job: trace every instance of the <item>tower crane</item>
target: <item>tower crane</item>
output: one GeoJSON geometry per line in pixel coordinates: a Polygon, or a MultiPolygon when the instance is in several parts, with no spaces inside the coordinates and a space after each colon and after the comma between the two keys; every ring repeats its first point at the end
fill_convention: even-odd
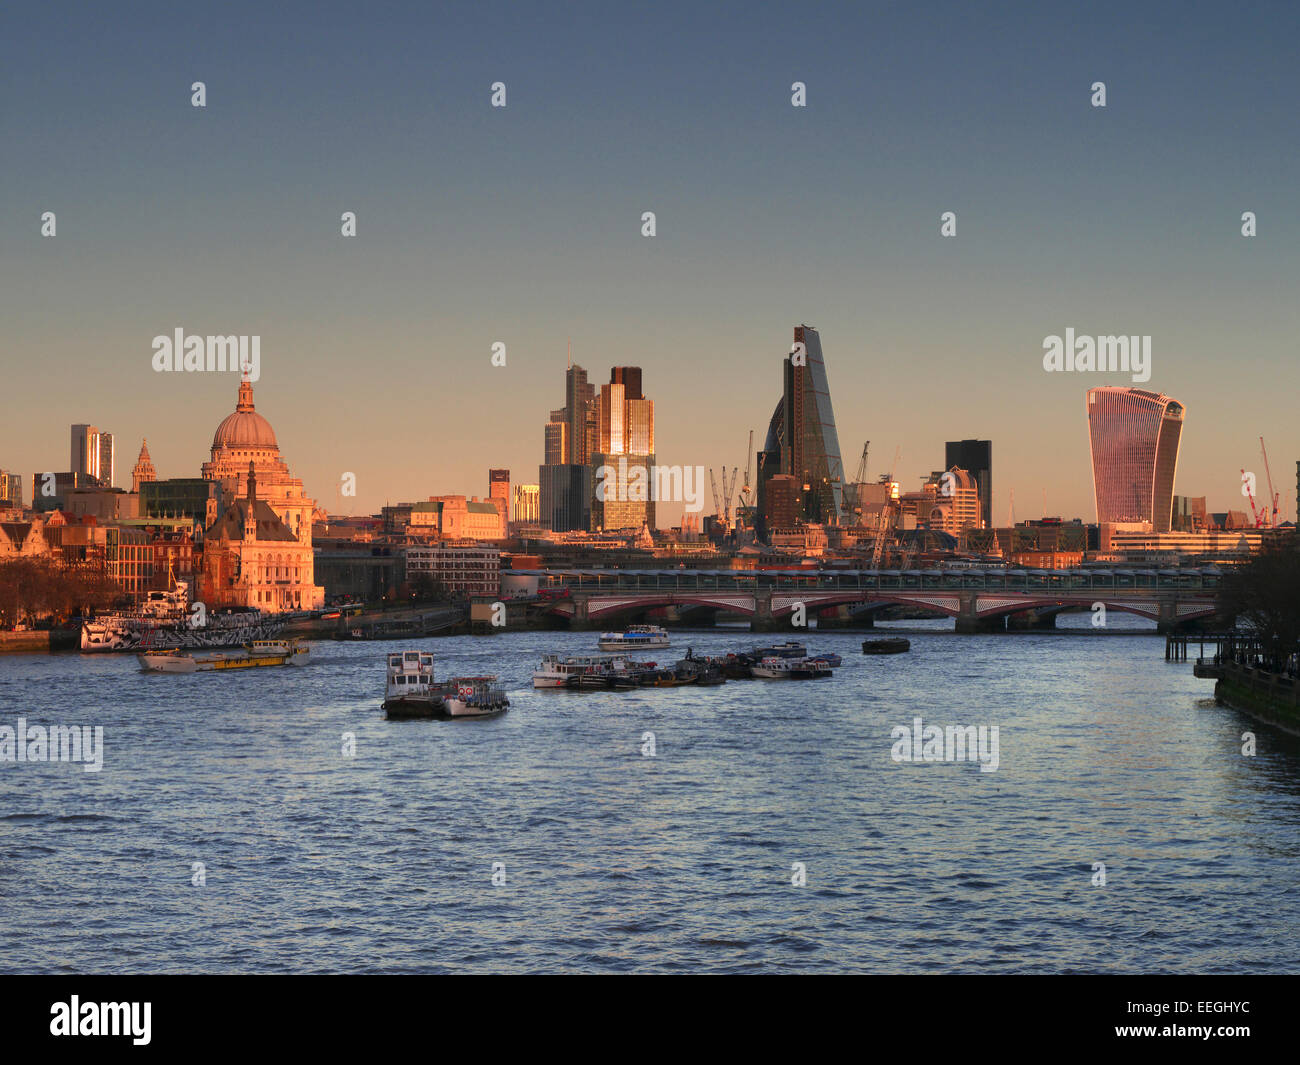
{"type": "Polygon", "coordinates": [[[710,468],[709,472],[717,519],[730,529],[732,519],[731,510],[731,504],[738,475],[738,467],[734,467],[729,478],[725,467],[722,467],[722,490],[720,494],[714,470],[710,468]]]}
{"type": "Polygon", "coordinates": [[[752,504],[753,492],[751,478],[751,465],[754,453],[753,444],[753,432],[752,428],[749,432],[749,438],[747,454],[747,462],[744,479],[740,494],[743,505],[748,508],[752,504]]]}
{"type": "Polygon", "coordinates": [[[1250,476],[1243,468],[1241,472],[1243,488],[1249,501],[1251,512],[1255,522],[1255,528],[1260,528],[1265,518],[1265,512],[1257,510],[1254,497],[1250,485],[1250,476]]]}
{"type": "MultiPolygon", "coordinates": [[[[878,568],[884,547],[885,533],[888,527],[892,504],[892,492],[887,488],[886,497],[882,504],[875,533],[871,565],[871,569],[878,568]]],[[[896,448],[893,464],[887,479],[886,484],[892,485],[896,468],[901,454],[901,448],[896,448]]],[[[864,463],[866,450],[864,446],[864,463]]]]}
{"type": "Polygon", "coordinates": [[[867,440],[864,445],[856,476],[851,486],[846,485],[843,491],[842,511],[847,516],[856,515],[858,524],[860,524],[862,512],[861,486],[865,483],[870,440],[867,440]]]}
{"type": "Polygon", "coordinates": [[[1270,527],[1277,527],[1279,516],[1279,495],[1275,492],[1269,468],[1267,453],[1263,437],[1261,435],[1260,441],[1265,467],[1271,506],[1271,514],[1269,514],[1269,521],[1270,527]]]}

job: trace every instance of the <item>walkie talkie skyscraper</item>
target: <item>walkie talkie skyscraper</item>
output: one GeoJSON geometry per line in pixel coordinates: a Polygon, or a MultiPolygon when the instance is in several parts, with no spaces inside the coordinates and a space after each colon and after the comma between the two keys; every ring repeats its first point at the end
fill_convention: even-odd
{"type": "Polygon", "coordinates": [[[1097,516],[1098,523],[1149,523],[1156,533],[1170,532],[1174,483],[1185,407],[1166,395],[1123,386],[1089,389],[1086,401],[1097,516]]]}

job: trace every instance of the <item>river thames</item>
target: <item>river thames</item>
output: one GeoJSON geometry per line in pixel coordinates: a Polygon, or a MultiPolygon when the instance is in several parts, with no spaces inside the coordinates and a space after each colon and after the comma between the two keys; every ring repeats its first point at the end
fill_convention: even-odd
{"type": "MultiPolygon", "coordinates": [[[[307,668],[145,676],[132,655],[0,657],[0,724],[103,726],[103,771],[64,762],[0,762],[0,972],[932,972],[1281,973],[1300,969],[1300,751],[1297,742],[1212,702],[1212,683],[1163,660],[1163,639],[1152,634],[963,636],[911,621],[912,652],[887,658],[860,654],[861,634],[808,632],[809,648],[844,656],[832,679],[593,693],[533,691],[529,678],[543,651],[593,652],[595,634],[538,632],[387,643],[316,643],[307,668]],[[497,672],[513,700],[508,715],[481,721],[387,721],[381,710],[385,652],[411,646],[433,650],[438,674],[497,672]],[[894,761],[892,729],[924,724],[998,727],[1000,763],[894,761]],[[1242,755],[1245,731],[1256,733],[1257,754],[1242,755]]],[[[677,632],[658,660],[752,646],[748,631],[677,632]]]]}

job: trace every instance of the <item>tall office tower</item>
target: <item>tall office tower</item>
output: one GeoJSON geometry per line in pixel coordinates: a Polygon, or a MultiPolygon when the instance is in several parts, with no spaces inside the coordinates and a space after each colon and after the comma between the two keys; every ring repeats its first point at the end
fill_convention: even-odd
{"type": "Polygon", "coordinates": [[[513,496],[514,501],[513,510],[513,521],[520,524],[529,525],[538,524],[540,520],[540,484],[519,484],[514,487],[513,496]]]}
{"type": "Polygon", "coordinates": [[[509,502],[511,493],[510,488],[510,469],[489,468],[489,499],[496,498],[501,498],[509,502]]]}
{"type": "Polygon", "coordinates": [[[785,357],[783,371],[783,394],[774,411],[763,451],[759,453],[759,514],[764,513],[765,492],[764,479],[781,474],[794,475],[797,493],[796,516],[800,522],[838,523],[842,501],[843,470],[827,375],[818,332],[812,327],[801,325],[794,329],[794,343],[803,345],[801,357],[793,352],[785,357]]]}
{"type": "Polygon", "coordinates": [[[591,521],[590,504],[592,493],[590,467],[584,465],[557,464],[539,466],[539,523],[542,528],[558,532],[588,530],[591,521]]]}
{"type": "Polygon", "coordinates": [[[566,371],[565,404],[563,408],[551,411],[546,430],[546,444],[545,465],[585,464],[591,448],[591,431],[595,391],[594,386],[588,383],[586,370],[579,366],[570,364],[566,371]],[[563,424],[562,430],[552,427],[563,424]]]}
{"type": "Polygon", "coordinates": [[[147,447],[147,440],[142,440],[142,446],[135,466],[132,473],[132,493],[139,493],[141,483],[149,483],[158,480],[147,447]]]}
{"type": "Polygon", "coordinates": [[[503,532],[507,529],[510,513],[511,494],[510,473],[509,469],[489,469],[489,485],[488,502],[492,502],[497,506],[501,519],[501,527],[503,532]]]}
{"type": "Polygon", "coordinates": [[[653,455],[655,451],[654,430],[654,402],[644,398],[626,400],[626,433],[629,452],[634,454],[653,455]]]}
{"type": "Polygon", "coordinates": [[[70,473],[98,479],[99,458],[98,431],[96,427],[84,424],[73,424],[71,430],[70,473]]]}
{"type": "Polygon", "coordinates": [[[654,455],[594,453],[591,458],[592,498],[590,509],[590,528],[594,531],[608,531],[656,527],[656,501],[653,497],[654,455]]]}
{"type": "Polygon", "coordinates": [[[596,401],[598,428],[598,435],[595,450],[601,453],[618,455],[627,453],[625,388],[622,384],[611,384],[601,386],[600,396],[596,401]]]}
{"type": "Polygon", "coordinates": [[[23,492],[21,475],[0,469],[0,505],[6,505],[14,507],[23,507],[23,492]]]}
{"type": "Polygon", "coordinates": [[[640,400],[644,398],[642,391],[642,369],[638,367],[613,367],[611,371],[611,384],[619,384],[624,386],[626,400],[640,400]]]}
{"type": "Polygon", "coordinates": [[[606,530],[655,527],[655,501],[653,497],[654,455],[653,402],[645,398],[642,389],[642,372],[640,367],[615,367],[611,372],[611,383],[603,385],[595,402],[597,428],[593,451],[588,460],[593,472],[592,528],[606,530]]]}
{"type": "Polygon", "coordinates": [[[1094,387],[1085,394],[1098,523],[1148,523],[1156,533],[1170,532],[1175,474],[1185,410],[1182,404],[1164,395],[1125,386],[1094,387]]]}
{"type": "Polygon", "coordinates": [[[576,448],[576,454],[581,456],[584,464],[589,464],[591,455],[597,446],[598,432],[598,396],[587,403],[582,415],[582,422],[583,426],[580,444],[576,448]]]}
{"type": "Polygon", "coordinates": [[[70,472],[81,476],[88,483],[111,488],[114,479],[115,467],[113,434],[100,432],[94,425],[74,424],[71,428],[70,472]]]}
{"type": "Polygon", "coordinates": [[[569,457],[569,440],[568,436],[569,426],[567,421],[554,419],[545,426],[544,465],[556,465],[567,464],[569,457]]]}
{"type": "Polygon", "coordinates": [[[588,462],[589,440],[587,432],[589,412],[594,402],[595,387],[588,383],[586,371],[581,366],[571,365],[566,372],[566,397],[565,408],[569,425],[570,454],[568,460],[570,464],[584,465],[588,462]]]}
{"type": "Polygon", "coordinates": [[[945,469],[949,470],[958,467],[968,472],[974,479],[978,488],[983,528],[992,528],[991,441],[967,440],[945,442],[945,469]]]}
{"type": "Polygon", "coordinates": [[[115,476],[115,459],[114,438],[113,434],[100,432],[98,436],[98,477],[102,486],[109,488],[113,487],[115,476]]]}

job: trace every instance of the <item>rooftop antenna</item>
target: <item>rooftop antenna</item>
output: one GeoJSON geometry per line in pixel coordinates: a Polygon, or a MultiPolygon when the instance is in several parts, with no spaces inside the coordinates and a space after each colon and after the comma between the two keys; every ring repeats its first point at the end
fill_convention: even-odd
{"type": "Polygon", "coordinates": [[[568,343],[568,369],[572,369],[571,342],[571,338],[569,338],[568,343]]]}

